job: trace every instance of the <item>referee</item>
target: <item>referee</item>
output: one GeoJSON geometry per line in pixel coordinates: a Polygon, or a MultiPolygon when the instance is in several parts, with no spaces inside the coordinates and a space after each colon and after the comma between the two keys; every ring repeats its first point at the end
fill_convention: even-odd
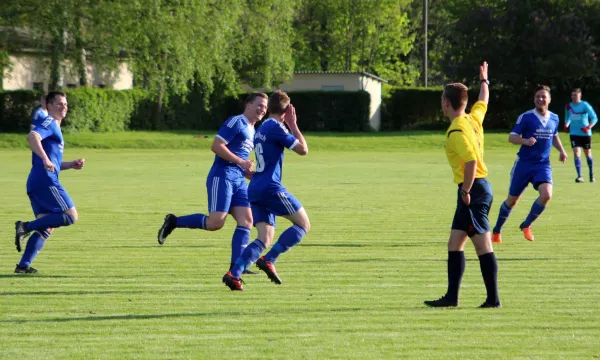
{"type": "Polygon", "coordinates": [[[446,294],[437,300],[423,302],[430,307],[456,307],[459,303],[458,298],[460,286],[466,263],[464,252],[464,247],[468,237],[472,240],[479,259],[481,270],[487,293],[487,298],[480,308],[501,308],[497,287],[497,277],[498,269],[497,262],[492,246],[488,216],[493,198],[491,185],[486,179],[488,172],[483,160],[484,146],[483,122],[489,97],[488,65],[485,61],[480,67],[479,76],[481,83],[478,101],[473,105],[470,114],[465,113],[468,98],[467,87],[459,82],[445,85],[441,100],[441,104],[444,115],[450,119],[451,123],[446,133],[446,154],[454,176],[454,182],[458,184],[457,195],[457,205],[448,242],[448,288],[446,294]]]}

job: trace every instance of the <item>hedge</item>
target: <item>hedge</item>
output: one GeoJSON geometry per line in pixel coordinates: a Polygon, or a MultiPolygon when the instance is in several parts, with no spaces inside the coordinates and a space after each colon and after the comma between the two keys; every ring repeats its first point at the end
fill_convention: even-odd
{"type": "MultiPolygon", "coordinates": [[[[382,112],[382,131],[393,131],[417,129],[445,129],[448,125],[448,119],[444,117],[441,111],[441,101],[442,87],[438,88],[401,88],[393,90],[388,98],[383,99],[382,112]]],[[[534,108],[533,99],[534,95],[532,91],[519,92],[492,88],[490,90],[490,99],[484,125],[487,129],[511,129],[520,114],[534,108]]],[[[559,115],[562,124],[564,120],[564,106],[570,102],[570,90],[551,91],[552,101],[549,106],[549,110],[559,115]]],[[[593,106],[600,106],[600,89],[584,89],[583,96],[593,106]]],[[[478,99],[479,89],[477,88],[469,91],[469,105],[466,111],[470,110],[470,106],[478,99]]]]}
{"type": "MultiPolygon", "coordinates": [[[[185,97],[173,97],[165,103],[156,123],[153,116],[157,106],[148,92],[140,90],[128,90],[122,91],[90,88],[66,89],[69,106],[69,112],[62,125],[64,132],[108,132],[130,130],[216,130],[229,117],[243,112],[245,94],[235,97],[211,98],[207,107],[202,93],[196,89],[185,97]]],[[[369,116],[370,96],[366,91],[350,92],[290,92],[289,94],[298,111],[303,130],[312,131],[370,131],[369,116]]],[[[16,91],[0,92],[0,132],[28,132],[32,112],[41,93],[34,91],[16,91]]]]}

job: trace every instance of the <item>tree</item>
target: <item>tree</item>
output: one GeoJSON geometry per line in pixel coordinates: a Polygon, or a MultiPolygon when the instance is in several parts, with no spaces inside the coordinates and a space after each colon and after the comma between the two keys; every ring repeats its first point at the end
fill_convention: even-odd
{"type": "Polygon", "coordinates": [[[306,0],[301,3],[295,22],[296,34],[294,45],[294,57],[297,69],[304,70],[341,71],[367,71],[383,77],[396,84],[404,84],[410,78],[409,74],[411,70],[402,59],[412,48],[415,36],[411,31],[408,15],[410,0],[374,0],[370,1],[350,0],[306,0]]]}

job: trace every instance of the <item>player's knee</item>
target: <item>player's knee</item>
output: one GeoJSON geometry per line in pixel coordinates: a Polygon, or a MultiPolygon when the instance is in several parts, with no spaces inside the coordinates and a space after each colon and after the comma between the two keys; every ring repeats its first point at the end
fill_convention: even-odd
{"type": "Polygon", "coordinates": [[[552,195],[548,193],[544,194],[541,194],[539,198],[539,200],[542,204],[542,205],[546,206],[550,201],[552,197],[552,195]]]}
{"type": "Polygon", "coordinates": [[[245,217],[240,219],[236,219],[237,221],[237,225],[240,226],[244,227],[249,228],[251,229],[253,225],[253,221],[251,216],[249,217],[245,217]]]}
{"type": "Polygon", "coordinates": [[[505,204],[511,209],[515,207],[519,200],[519,198],[508,198],[505,200],[505,204]]]}
{"type": "Polygon", "coordinates": [[[303,228],[307,234],[310,230],[311,226],[310,221],[308,218],[309,217],[306,217],[304,218],[295,225],[297,225],[303,228]]]}
{"type": "Polygon", "coordinates": [[[225,223],[225,219],[215,218],[208,217],[206,223],[206,230],[211,231],[215,231],[219,230],[223,228],[225,223]]]}
{"type": "Polygon", "coordinates": [[[77,222],[79,218],[77,212],[71,212],[64,214],[69,218],[65,221],[69,224],[67,225],[72,225],[76,223],[77,222]]]}

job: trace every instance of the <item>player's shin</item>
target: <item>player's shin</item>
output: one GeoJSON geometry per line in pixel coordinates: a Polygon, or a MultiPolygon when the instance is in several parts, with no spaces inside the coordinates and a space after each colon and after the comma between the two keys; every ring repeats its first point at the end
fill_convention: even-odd
{"type": "Polygon", "coordinates": [[[251,229],[244,226],[237,226],[233,234],[232,239],[232,248],[231,263],[233,264],[240,256],[244,250],[248,246],[251,230],[251,229]]]}
{"type": "Polygon", "coordinates": [[[578,178],[582,176],[581,173],[581,168],[582,164],[581,159],[580,157],[575,157],[574,159],[575,169],[576,167],[577,176],[578,178]]]}
{"type": "Polygon", "coordinates": [[[275,262],[280,255],[299,243],[306,234],[306,230],[296,224],[283,232],[280,236],[278,240],[268,253],[264,257],[265,260],[271,263],[275,263],[275,262]]]}
{"type": "Polygon", "coordinates": [[[205,231],[207,227],[206,222],[207,216],[203,214],[197,213],[199,214],[195,214],[182,216],[177,217],[176,227],[179,228],[204,229],[205,231]]]}
{"type": "Polygon", "coordinates": [[[449,300],[456,303],[458,302],[458,297],[460,286],[465,269],[466,261],[464,251],[448,251],[448,261],[447,265],[448,277],[448,289],[445,297],[449,300]]]}
{"type": "Polygon", "coordinates": [[[72,225],[74,223],[73,219],[70,215],[62,213],[52,213],[37,219],[26,224],[27,230],[28,232],[35,231],[44,231],[49,228],[55,228],[72,225]]]}
{"type": "Polygon", "coordinates": [[[523,228],[525,227],[529,227],[542,213],[545,209],[546,208],[541,202],[539,198],[533,203],[533,204],[528,215],[526,219],[523,223],[521,227],[523,228]]]}
{"type": "Polygon", "coordinates": [[[501,233],[501,230],[505,222],[506,222],[512,211],[512,209],[505,203],[507,202],[503,202],[500,208],[497,220],[493,230],[494,233],[501,233]]]}
{"type": "Polygon", "coordinates": [[[48,239],[51,233],[45,229],[42,233],[36,231],[29,237],[24,253],[19,263],[19,267],[25,268],[30,266],[36,257],[45,245],[45,239],[48,239]]]}
{"type": "Polygon", "coordinates": [[[250,244],[246,247],[240,256],[236,260],[234,265],[230,271],[234,278],[240,278],[243,271],[250,267],[251,264],[255,262],[259,259],[262,253],[266,248],[265,244],[261,240],[257,239],[250,244]]]}
{"type": "Polygon", "coordinates": [[[496,305],[500,304],[498,293],[498,286],[497,281],[498,267],[496,258],[494,252],[491,252],[486,254],[479,256],[480,266],[482,275],[486,289],[487,294],[486,303],[496,305]]]}

